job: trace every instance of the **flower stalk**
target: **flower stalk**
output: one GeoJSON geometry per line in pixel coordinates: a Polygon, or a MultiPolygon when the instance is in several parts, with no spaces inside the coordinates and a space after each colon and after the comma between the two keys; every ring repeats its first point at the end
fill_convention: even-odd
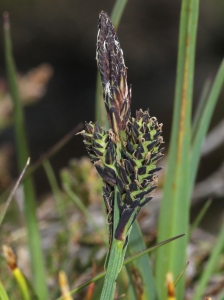
{"type": "Polygon", "coordinates": [[[156,173],[162,168],[157,166],[157,162],[163,155],[160,146],[163,142],[162,135],[162,124],[159,124],[155,117],[150,117],[149,111],[138,110],[135,117],[131,117],[131,101],[132,93],[127,84],[127,69],[125,65],[123,54],[117,35],[107,13],[102,11],[99,16],[96,56],[98,68],[100,72],[102,84],[104,101],[108,120],[111,128],[107,132],[96,123],[91,122],[85,124],[85,130],[79,133],[83,135],[85,145],[91,161],[95,166],[103,181],[103,195],[109,227],[109,249],[105,264],[106,273],[103,290],[101,296],[101,300],[108,300],[113,299],[116,287],[116,279],[122,267],[132,225],[142,206],[148,203],[152,198],[151,194],[155,189],[157,185],[157,177],[156,173]]]}

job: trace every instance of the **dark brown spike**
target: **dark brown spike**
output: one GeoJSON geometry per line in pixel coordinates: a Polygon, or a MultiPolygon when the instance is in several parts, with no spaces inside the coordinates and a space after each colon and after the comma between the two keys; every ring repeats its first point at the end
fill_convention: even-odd
{"type": "Polygon", "coordinates": [[[121,215],[120,220],[116,229],[115,234],[115,239],[119,240],[123,240],[127,237],[125,236],[124,235],[125,227],[126,227],[129,220],[132,217],[134,209],[132,208],[128,208],[124,210],[121,215]]]}
{"type": "Polygon", "coordinates": [[[162,131],[159,131],[155,134],[154,134],[153,138],[155,139],[162,134],[162,131]]]}
{"type": "Polygon", "coordinates": [[[147,146],[148,151],[152,150],[152,148],[156,146],[157,141],[154,141],[148,145],[147,146]]]}
{"type": "Polygon", "coordinates": [[[140,207],[142,207],[148,203],[149,201],[153,199],[153,197],[147,197],[144,201],[140,202],[140,207]]]}
{"type": "Polygon", "coordinates": [[[113,164],[113,163],[115,160],[115,151],[114,146],[112,142],[113,141],[110,141],[106,150],[105,161],[106,164],[113,164]]]}
{"type": "Polygon", "coordinates": [[[129,175],[133,173],[134,173],[134,169],[130,162],[129,161],[125,159],[124,162],[125,168],[127,172],[129,175]]]}
{"type": "Polygon", "coordinates": [[[164,155],[165,154],[161,154],[159,155],[154,156],[156,157],[152,157],[152,160],[154,163],[159,161],[164,155]]]}
{"type": "Polygon", "coordinates": [[[124,183],[123,182],[121,178],[117,177],[117,184],[120,192],[122,195],[125,191],[124,183]]]}
{"type": "Polygon", "coordinates": [[[143,156],[140,149],[138,147],[135,152],[134,151],[133,155],[136,159],[140,160],[144,157],[143,156]]]}
{"type": "Polygon", "coordinates": [[[130,191],[133,192],[137,190],[138,188],[137,184],[134,182],[132,182],[129,186],[130,191]]]}
{"type": "Polygon", "coordinates": [[[143,175],[146,174],[146,166],[143,166],[138,169],[138,173],[139,175],[143,175]]]}
{"type": "Polygon", "coordinates": [[[98,148],[103,148],[103,147],[100,143],[93,139],[93,147],[98,148]]]}
{"type": "Polygon", "coordinates": [[[134,151],[134,149],[132,145],[129,140],[127,140],[127,143],[126,147],[128,152],[132,154],[134,151]]]}
{"type": "Polygon", "coordinates": [[[114,186],[116,183],[116,176],[114,170],[110,169],[111,170],[107,170],[110,168],[105,168],[107,167],[103,166],[102,162],[98,160],[98,161],[94,162],[96,163],[94,164],[98,172],[104,181],[105,181],[112,186],[114,186]]]}
{"type": "Polygon", "coordinates": [[[149,174],[158,172],[159,171],[164,168],[160,167],[157,167],[149,171],[149,174]]]}
{"type": "Polygon", "coordinates": [[[103,151],[99,149],[96,148],[92,148],[93,153],[94,152],[97,157],[99,157],[103,156],[103,151]]]}
{"type": "Polygon", "coordinates": [[[125,168],[121,166],[119,166],[120,175],[122,179],[125,184],[129,184],[128,178],[125,168]]]}
{"type": "Polygon", "coordinates": [[[131,205],[132,201],[130,190],[127,190],[124,198],[124,203],[128,205],[131,205]]]}
{"type": "Polygon", "coordinates": [[[138,139],[139,133],[137,128],[132,124],[131,125],[131,136],[134,143],[137,144],[138,143],[138,139]]]}
{"type": "Polygon", "coordinates": [[[102,11],[99,16],[98,32],[97,39],[97,47],[96,54],[97,64],[100,72],[103,89],[103,94],[106,105],[107,113],[109,122],[116,135],[118,140],[119,131],[125,130],[126,126],[130,113],[130,105],[128,88],[127,83],[127,72],[126,67],[124,62],[123,53],[115,30],[111,22],[107,13],[102,11]],[[115,111],[111,111],[111,107],[114,107],[117,112],[118,118],[114,112],[115,111]],[[125,101],[127,103],[124,105],[125,101]]]}

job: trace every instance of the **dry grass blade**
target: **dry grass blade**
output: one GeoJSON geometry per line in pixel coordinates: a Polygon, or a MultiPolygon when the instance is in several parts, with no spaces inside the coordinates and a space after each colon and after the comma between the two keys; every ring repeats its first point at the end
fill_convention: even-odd
{"type": "Polygon", "coordinates": [[[15,192],[19,185],[23,177],[28,166],[30,162],[30,158],[28,158],[27,162],[19,177],[16,182],[15,185],[12,190],[7,200],[6,201],[6,202],[0,215],[0,227],[1,225],[3,220],[9,205],[15,193],[15,192]]]}
{"type": "Polygon", "coordinates": [[[72,298],[70,294],[69,285],[68,287],[67,277],[64,271],[60,271],[59,274],[59,284],[62,296],[62,299],[65,300],[72,300],[72,298]]]}

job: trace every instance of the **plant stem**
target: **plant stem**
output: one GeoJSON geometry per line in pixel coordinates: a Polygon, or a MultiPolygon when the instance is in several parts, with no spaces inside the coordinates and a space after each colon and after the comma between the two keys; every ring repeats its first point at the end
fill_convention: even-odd
{"type": "Polygon", "coordinates": [[[123,248],[124,243],[125,242],[114,239],[112,243],[108,265],[106,274],[104,282],[103,290],[102,291],[100,300],[112,300],[114,296],[115,292],[116,284],[116,280],[121,269],[123,264],[124,257],[124,253],[123,248]]]}
{"type": "Polygon", "coordinates": [[[114,233],[118,223],[119,219],[119,214],[120,214],[118,205],[117,194],[118,187],[116,186],[115,185],[114,192],[114,201],[113,222],[113,238],[111,247],[108,254],[107,261],[106,266],[107,264],[107,269],[104,282],[103,289],[102,291],[100,300],[112,300],[114,297],[116,286],[116,280],[121,270],[123,263],[126,250],[126,246],[124,249],[124,241],[115,239],[114,237],[114,233]]]}

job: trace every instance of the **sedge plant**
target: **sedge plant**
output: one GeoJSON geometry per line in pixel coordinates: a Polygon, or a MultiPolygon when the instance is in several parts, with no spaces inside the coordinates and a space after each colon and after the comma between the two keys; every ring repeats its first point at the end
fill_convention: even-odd
{"type": "Polygon", "coordinates": [[[127,69],[125,65],[123,54],[117,35],[109,17],[106,12],[102,11],[99,16],[96,57],[98,68],[100,73],[107,116],[110,125],[110,129],[107,132],[96,123],[85,123],[85,130],[81,132],[84,138],[84,142],[91,160],[103,180],[103,196],[106,208],[107,218],[109,225],[109,249],[105,264],[106,272],[103,289],[100,300],[109,300],[114,298],[116,287],[116,280],[121,270],[123,263],[133,222],[142,207],[152,199],[151,195],[157,185],[158,176],[155,174],[162,168],[157,166],[158,161],[163,155],[160,146],[163,142],[162,134],[162,124],[159,124],[155,117],[150,117],[148,109],[147,111],[140,110],[136,112],[136,117],[132,117],[130,108],[131,100],[131,87],[128,89],[127,80],[127,69]]]}
{"type": "MultiPolygon", "coordinates": [[[[71,292],[75,293],[90,284],[105,276],[101,299],[113,299],[116,291],[116,281],[123,264],[135,262],[135,270],[141,270],[140,257],[146,259],[145,268],[141,274],[142,291],[141,299],[183,299],[185,290],[183,274],[187,266],[186,261],[186,248],[189,236],[184,240],[171,243],[166,242],[166,247],[162,241],[180,233],[188,232],[189,222],[190,198],[199,162],[201,145],[207,132],[214,109],[224,81],[224,61],[220,66],[214,81],[210,84],[197,113],[195,121],[191,123],[194,65],[199,1],[191,0],[182,0],[178,53],[177,76],[174,109],[174,116],[168,162],[167,174],[159,219],[158,236],[159,246],[163,245],[157,252],[155,264],[155,278],[147,277],[149,258],[146,254],[152,250],[148,249],[137,255],[133,254],[142,250],[136,247],[142,242],[142,234],[134,221],[142,206],[148,203],[157,184],[157,162],[162,156],[162,124],[158,123],[156,118],[150,116],[148,111],[138,110],[135,117],[131,117],[131,90],[127,84],[127,69],[124,62],[123,53],[116,32],[121,15],[127,1],[117,0],[113,15],[115,30],[106,12],[101,12],[99,18],[99,28],[97,38],[97,60],[103,91],[103,99],[107,113],[102,112],[102,103],[98,103],[99,124],[90,122],[85,124],[85,130],[81,132],[91,160],[103,180],[103,195],[109,227],[109,246],[108,253],[105,263],[105,271],[71,292]],[[108,118],[109,128],[101,122],[104,115],[108,118]],[[124,261],[125,254],[129,243],[128,254],[133,256],[124,261]],[[130,243],[131,239],[139,243],[130,243]]],[[[43,270],[43,260],[39,254],[40,250],[39,239],[36,235],[37,229],[35,218],[35,207],[32,200],[26,210],[27,224],[30,240],[30,251],[35,272],[34,285],[40,299],[47,299],[46,280],[43,270]]],[[[206,272],[200,276],[198,286],[195,291],[194,300],[199,300],[202,296],[207,283],[213,271],[218,258],[223,248],[224,233],[222,228],[207,265],[206,272]]],[[[15,107],[19,107],[16,85],[14,64],[12,58],[11,42],[9,38],[9,25],[5,22],[6,59],[11,92],[15,101],[15,107]]],[[[35,299],[31,296],[30,287],[21,274],[18,284],[24,299],[35,299]]],[[[21,149],[26,143],[21,137],[25,134],[18,131],[18,152],[22,153],[21,164],[28,152],[21,149]]],[[[21,111],[16,109],[16,128],[23,128],[21,111]]],[[[0,299],[8,300],[8,296],[0,281],[0,299]]],[[[140,299],[136,295],[126,299],[140,299]]],[[[50,167],[45,163],[46,171],[50,167]]],[[[66,296],[70,297],[67,289],[66,296]]],[[[29,171],[26,178],[31,175],[29,171]]]]}

